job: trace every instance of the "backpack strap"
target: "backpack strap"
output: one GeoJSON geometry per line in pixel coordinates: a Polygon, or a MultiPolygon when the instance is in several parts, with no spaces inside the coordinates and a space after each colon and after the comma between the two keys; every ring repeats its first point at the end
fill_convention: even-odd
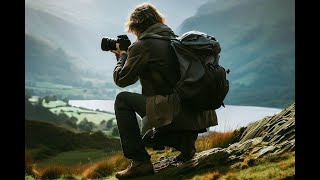
{"type": "MultiPolygon", "coordinates": [[[[139,40],[144,39],[159,39],[169,41],[178,40],[175,38],[171,38],[166,36],[162,36],[154,33],[149,33],[147,34],[146,34],[139,38],[139,40]]],[[[158,70],[158,72],[162,75],[163,79],[169,83],[173,88],[173,92],[176,93],[177,91],[177,90],[174,83],[169,79],[171,78],[168,78],[166,73],[163,73],[162,69],[158,70]]]]}

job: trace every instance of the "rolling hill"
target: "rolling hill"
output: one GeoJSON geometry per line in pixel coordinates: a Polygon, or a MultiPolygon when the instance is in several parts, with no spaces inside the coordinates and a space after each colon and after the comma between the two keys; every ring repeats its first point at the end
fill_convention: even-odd
{"type": "Polygon", "coordinates": [[[63,152],[75,150],[88,149],[94,149],[108,151],[113,151],[121,149],[120,145],[120,141],[117,139],[112,139],[108,138],[100,132],[92,133],[75,133],[71,131],[64,128],[59,127],[51,123],[47,122],[31,120],[25,120],[25,147],[29,149],[29,150],[36,149],[39,151],[35,155],[34,159],[40,159],[57,154],[63,152]]]}

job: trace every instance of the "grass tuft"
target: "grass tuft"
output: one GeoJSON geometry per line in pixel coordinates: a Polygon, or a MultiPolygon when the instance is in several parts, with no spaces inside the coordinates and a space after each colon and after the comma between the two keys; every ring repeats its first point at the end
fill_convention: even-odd
{"type": "Polygon", "coordinates": [[[113,156],[106,160],[97,162],[92,165],[85,170],[84,171],[82,174],[82,176],[90,179],[94,179],[101,178],[109,176],[113,173],[124,169],[129,165],[129,160],[126,159],[122,154],[123,153],[119,153],[114,155],[113,156]]]}
{"type": "Polygon", "coordinates": [[[71,175],[71,174],[69,170],[62,166],[52,166],[50,167],[49,167],[43,170],[41,177],[41,179],[46,180],[53,179],[57,179],[65,175],[67,175],[67,176],[71,175]]]}
{"type": "Polygon", "coordinates": [[[219,132],[213,133],[207,136],[201,137],[198,138],[195,145],[197,150],[197,152],[199,152],[203,151],[217,147],[224,148],[229,146],[229,144],[233,141],[233,137],[234,139],[236,133],[233,131],[229,131],[231,132],[219,132]]]}
{"type": "Polygon", "coordinates": [[[221,175],[220,174],[218,171],[214,171],[206,173],[203,177],[203,179],[208,180],[214,180],[219,179],[217,178],[221,175]]]}

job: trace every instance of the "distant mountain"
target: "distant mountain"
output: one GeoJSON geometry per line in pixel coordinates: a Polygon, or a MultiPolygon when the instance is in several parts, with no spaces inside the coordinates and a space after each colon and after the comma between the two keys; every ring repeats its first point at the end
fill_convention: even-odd
{"type": "Polygon", "coordinates": [[[73,65],[70,61],[72,58],[64,50],[60,48],[56,48],[52,46],[47,42],[43,40],[38,39],[31,35],[25,34],[25,70],[26,80],[39,81],[47,81],[64,83],[67,82],[71,83],[74,81],[78,81],[80,76],[80,72],[78,68],[73,65]]]}
{"type": "Polygon", "coordinates": [[[270,0],[266,1],[260,0],[231,0],[227,1],[219,0],[210,0],[199,8],[195,16],[186,19],[179,28],[178,33],[182,34],[187,31],[192,30],[196,30],[205,32],[214,36],[219,40],[222,48],[220,63],[231,70],[229,77],[231,84],[231,88],[225,103],[237,105],[251,105],[283,108],[295,101],[295,7],[294,0],[270,0]]]}
{"type": "MultiPolygon", "coordinates": [[[[81,70],[88,71],[92,73],[96,71],[101,72],[106,72],[111,71],[113,67],[106,65],[105,67],[106,62],[114,62],[114,58],[112,55],[112,59],[106,59],[107,56],[101,51],[100,46],[101,39],[97,37],[94,32],[90,31],[89,28],[82,26],[71,21],[68,21],[59,17],[41,10],[36,9],[32,7],[26,6],[25,19],[26,17],[25,34],[32,36],[36,38],[44,41],[48,43],[55,48],[61,49],[72,58],[68,59],[74,66],[81,69],[81,70]]],[[[109,77],[111,77],[111,73],[109,73],[109,77]]],[[[111,52],[108,56],[111,57],[111,52]]]]}
{"type": "MultiPolygon", "coordinates": [[[[89,78],[112,82],[112,72],[116,63],[113,53],[101,51],[100,47],[101,39],[107,36],[113,38],[120,34],[128,34],[132,42],[135,41],[135,37],[125,31],[124,25],[127,19],[129,12],[133,10],[136,6],[145,1],[107,1],[95,0],[85,1],[72,0],[64,1],[48,0],[44,1],[32,0],[26,0],[25,5],[25,33],[33,37],[46,41],[56,48],[60,48],[67,54],[72,57],[68,60],[75,66],[93,76],[89,78]]],[[[163,14],[168,18],[167,22],[176,27],[185,19],[186,15],[191,16],[196,10],[205,0],[188,0],[185,2],[194,6],[181,6],[181,2],[166,2],[162,0],[151,0],[150,2],[156,5],[163,14]],[[179,13],[176,11],[179,6],[179,13]]],[[[44,70],[52,68],[48,66],[44,70]]]]}

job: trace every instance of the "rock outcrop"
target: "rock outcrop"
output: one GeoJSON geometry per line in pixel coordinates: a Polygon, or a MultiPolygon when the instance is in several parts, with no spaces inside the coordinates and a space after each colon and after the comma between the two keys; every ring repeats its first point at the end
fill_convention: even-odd
{"type": "Polygon", "coordinates": [[[295,104],[293,104],[276,115],[262,119],[240,129],[239,137],[239,141],[230,145],[226,148],[215,148],[197,153],[194,158],[184,163],[178,163],[174,162],[174,158],[164,158],[154,163],[154,166],[157,173],[165,175],[178,176],[187,172],[200,170],[208,167],[212,167],[218,164],[225,164],[231,162],[243,161],[248,155],[252,159],[256,159],[269,154],[279,155],[285,152],[295,151],[295,104]]]}

